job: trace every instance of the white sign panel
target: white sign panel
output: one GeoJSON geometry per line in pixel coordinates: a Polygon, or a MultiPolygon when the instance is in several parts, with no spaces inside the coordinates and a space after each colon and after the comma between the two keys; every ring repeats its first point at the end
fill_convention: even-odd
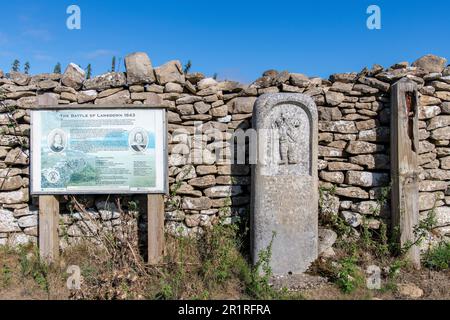
{"type": "Polygon", "coordinates": [[[122,109],[115,108],[107,109],[86,109],[40,110],[32,111],[32,127],[31,142],[32,146],[31,179],[31,194],[83,194],[160,193],[167,193],[167,162],[166,115],[164,109],[126,107],[122,109]]]}

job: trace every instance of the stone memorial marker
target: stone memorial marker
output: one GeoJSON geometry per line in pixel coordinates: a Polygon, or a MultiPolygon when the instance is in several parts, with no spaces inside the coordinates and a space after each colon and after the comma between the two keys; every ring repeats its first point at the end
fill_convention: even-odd
{"type": "Polygon", "coordinates": [[[302,274],[318,256],[318,178],[317,174],[318,132],[318,119],[316,105],[310,97],[302,94],[278,93],[262,95],[257,101],[253,113],[253,128],[257,130],[258,138],[258,162],[253,167],[252,194],[252,256],[254,263],[258,261],[260,252],[268,248],[273,238],[271,259],[270,264],[274,275],[302,274]]]}

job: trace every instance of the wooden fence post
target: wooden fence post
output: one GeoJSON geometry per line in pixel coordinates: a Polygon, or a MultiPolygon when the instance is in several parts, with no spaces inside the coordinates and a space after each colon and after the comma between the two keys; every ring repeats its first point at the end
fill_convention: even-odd
{"type": "MultiPolygon", "coordinates": [[[[59,222],[59,202],[56,196],[49,195],[44,196],[39,196],[39,247],[40,257],[49,263],[57,261],[59,258],[59,236],[58,232],[59,222]]],[[[59,103],[54,95],[47,93],[38,97],[38,102],[39,106],[55,106],[59,103]]]]}
{"type": "MultiPolygon", "coordinates": [[[[401,247],[409,246],[415,243],[416,239],[413,229],[419,224],[418,158],[419,140],[418,117],[418,106],[419,100],[418,96],[417,85],[411,80],[404,78],[393,85],[391,91],[391,171],[392,185],[391,196],[392,218],[392,232],[401,247]]],[[[420,269],[420,251],[417,245],[412,245],[406,253],[408,258],[413,264],[415,268],[420,269]]]]}
{"type": "Polygon", "coordinates": [[[160,194],[148,194],[147,197],[148,242],[148,263],[151,265],[155,265],[161,263],[164,255],[165,242],[164,233],[164,196],[160,194]]]}

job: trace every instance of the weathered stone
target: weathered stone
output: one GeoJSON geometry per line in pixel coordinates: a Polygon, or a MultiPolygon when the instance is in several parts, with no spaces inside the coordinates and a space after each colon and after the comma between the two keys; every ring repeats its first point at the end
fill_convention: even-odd
{"type": "Polygon", "coordinates": [[[185,211],[179,210],[175,210],[177,211],[169,212],[165,212],[165,220],[170,221],[184,221],[184,220],[186,216],[184,212],[185,211]]]}
{"type": "Polygon", "coordinates": [[[195,167],[192,165],[186,165],[181,169],[176,178],[176,181],[183,181],[195,178],[197,177],[195,167]]]}
{"type": "Polygon", "coordinates": [[[439,198],[437,194],[435,193],[434,193],[423,192],[419,193],[419,209],[420,211],[429,210],[435,207],[435,205],[439,198]]]}
{"type": "Polygon", "coordinates": [[[340,108],[334,107],[336,108],[326,107],[320,107],[318,108],[319,114],[319,119],[321,120],[328,121],[335,120],[341,120],[342,118],[342,114],[339,109],[340,108]]]}
{"type": "Polygon", "coordinates": [[[441,103],[441,100],[437,98],[432,96],[422,95],[420,97],[420,105],[422,106],[437,105],[441,103]]]}
{"type": "Polygon", "coordinates": [[[351,92],[353,88],[353,83],[336,82],[335,81],[330,89],[330,90],[343,93],[347,93],[347,94],[351,92]]]}
{"type": "Polygon", "coordinates": [[[223,106],[216,107],[211,109],[211,115],[214,117],[226,117],[228,113],[228,106],[226,105],[221,105],[223,106]]]}
{"type": "Polygon", "coordinates": [[[197,166],[196,170],[197,174],[201,176],[208,175],[213,175],[217,173],[217,166],[213,165],[205,166],[207,165],[199,165],[201,166],[197,166]]]}
{"type": "MultiPolygon", "coordinates": [[[[23,231],[26,236],[38,237],[38,227],[36,226],[33,227],[25,228],[23,231]]],[[[31,239],[30,240],[31,242],[31,239]]]]}
{"type": "Polygon", "coordinates": [[[318,146],[318,155],[321,157],[342,157],[343,153],[343,150],[335,148],[323,146],[318,146]]]}
{"type": "Polygon", "coordinates": [[[397,284],[397,289],[401,296],[408,297],[408,298],[417,299],[422,297],[423,295],[423,290],[418,287],[414,284],[410,283],[405,283],[407,284],[400,283],[402,284],[397,284]]]}
{"type": "Polygon", "coordinates": [[[191,214],[186,216],[185,221],[186,225],[191,228],[199,226],[200,222],[200,214],[191,214]]]}
{"type": "Polygon", "coordinates": [[[450,138],[450,126],[446,126],[432,131],[431,136],[433,139],[438,140],[449,140],[450,138]]]}
{"type": "Polygon", "coordinates": [[[183,88],[180,84],[176,83],[174,83],[170,82],[165,85],[164,91],[167,93],[183,93],[183,88]]]}
{"type": "Polygon", "coordinates": [[[373,129],[380,125],[378,123],[376,119],[369,119],[371,120],[361,121],[356,122],[356,125],[357,129],[361,131],[366,130],[373,129]]]}
{"type": "Polygon", "coordinates": [[[129,89],[131,93],[145,92],[143,91],[145,91],[145,87],[142,85],[132,85],[128,87],[130,88],[129,89]]]}
{"type": "Polygon", "coordinates": [[[435,96],[441,100],[446,101],[450,101],[450,92],[446,91],[437,91],[435,94],[435,96]]]}
{"type": "Polygon", "coordinates": [[[95,205],[102,220],[104,221],[108,221],[114,219],[116,219],[120,217],[120,212],[114,202],[108,201],[100,200],[95,202],[95,205]]]}
{"type": "Polygon", "coordinates": [[[329,249],[333,246],[337,239],[337,234],[333,230],[329,229],[320,228],[318,232],[319,245],[318,250],[320,255],[321,254],[329,249]]]}
{"type": "Polygon", "coordinates": [[[194,106],[191,104],[185,104],[181,105],[177,105],[177,107],[176,107],[178,111],[181,115],[194,115],[195,113],[194,106]]]}
{"type": "Polygon", "coordinates": [[[373,128],[373,129],[360,131],[358,136],[358,140],[362,141],[377,142],[388,142],[390,137],[390,128],[384,127],[379,127],[375,128],[373,128]]]}
{"type": "Polygon", "coordinates": [[[11,71],[9,74],[11,80],[16,84],[20,86],[27,86],[31,79],[29,75],[23,73],[11,71]]]}
{"type": "Polygon", "coordinates": [[[390,84],[383,82],[375,78],[362,77],[357,80],[361,83],[378,89],[384,92],[386,92],[389,90],[390,86],[390,84]]]}
{"type": "Polygon", "coordinates": [[[20,218],[24,216],[36,215],[37,217],[38,213],[38,209],[35,207],[31,207],[25,204],[25,207],[23,208],[19,208],[14,210],[14,217],[16,218],[20,218]]]}
{"type": "Polygon", "coordinates": [[[379,90],[375,88],[362,84],[355,84],[353,88],[354,91],[356,91],[360,92],[364,94],[375,94],[379,92],[379,90]]]}
{"type": "Polygon", "coordinates": [[[14,217],[13,212],[8,210],[0,209],[0,233],[20,232],[20,229],[14,217]]]}
{"type": "Polygon", "coordinates": [[[353,157],[350,158],[350,162],[361,166],[366,166],[368,170],[369,169],[383,169],[385,170],[389,169],[389,156],[382,154],[364,154],[366,155],[361,155],[353,157]]]}
{"type": "Polygon", "coordinates": [[[425,154],[420,154],[418,158],[418,163],[421,167],[422,166],[435,160],[436,158],[436,154],[434,153],[429,153],[425,154]]]}
{"type": "Polygon", "coordinates": [[[211,105],[203,102],[196,102],[194,105],[194,107],[197,113],[200,114],[204,114],[208,112],[211,108],[211,105]]]}
{"type": "Polygon", "coordinates": [[[22,170],[18,168],[6,168],[4,169],[0,169],[0,178],[4,178],[13,177],[21,174],[22,172],[22,170]]]}
{"type": "Polygon", "coordinates": [[[439,227],[434,230],[435,231],[441,236],[445,236],[449,234],[450,232],[450,207],[446,206],[440,206],[442,207],[435,208],[434,212],[435,216],[436,226],[438,226],[439,227]]]}
{"type": "Polygon", "coordinates": [[[255,166],[253,178],[252,206],[252,256],[254,262],[258,261],[258,255],[261,250],[265,250],[273,238],[272,252],[270,264],[275,275],[286,275],[290,273],[298,274],[304,272],[318,256],[318,205],[317,152],[318,139],[317,134],[317,124],[318,120],[317,109],[311,98],[301,94],[291,94],[285,93],[264,95],[258,99],[254,110],[253,127],[260,133],[264,133],[268,129],[278,128],[287,135],[288,139],[270,137],[259,145],[266,157],[255,166]],[[276,234],[273,240],[274,231],[276,234]]]}
{"type": "Polygon", "coordinates": [[[330,76],[330,80],[334,82],[338,82],[337,81],[345,83],[353,83],[357,78],[357,73],[342,73],[340,74],[334,74],[330,76]]]}
{"type": "Polygon", "coordinates": [[[80,89],[82,86],[85,79],[85,72],[82,68],[77,65],[73,63],[70,63],[66,69],[61,79],[62,84],[68,87],[70,87],[76,90],[80,89]]]}
{"type": "Polygon", "coordinates": [[[204,188],[208,188],[213,186],[216,185],[216,179],[214,175],[206,175],[208,176],[204,176],[197,178],[192,179],[187,182],[192,186],[197,187],[202,189],[204,188]]]}
{"type": "Polygon", "coordinates": [[[127,81],[128,85],[139,84],[149,84],[155,82],[156,79],[151,62],[147,54],[143,52],[137,52],[127,55],[125,58],[125,64],[127,77],[127,81]]]}
{"type": "Polygon", "coordinates": [[[450,170],[450,156],[446,157],[440,159],[441,164],[441,168],[443,169],[450,170]]]}
{"type": "Polygon", "coordinates": [[[60,99],[62,100],[66,100],[72,102],[76,102],[77,100],[77,96],[75,94],[67,92],[63,92],[62,94],[61,92],[60,99]]]}
{"type": "Polygon", "coordinates": [[[348,153],[353,154],[368,154],[378,152],[380,152],[384,150],[384,146],[367,142],[363,141],[351,141],[348,146],[346,150],[348,153]]]}
{"type": "Polygon", "coordinates": [[[112,88],[101,91],[98,95],[97,98],[104,98],[110,96],[123,90],[124,89],[120,87],[118,88],[112,88]]]}
{"type": "Polygon", "coordinates": [[[322,180],[334,183],[340,184],[344,182],[344,174],[341,172],[333,172],[321,171],[320,173],[320,177],[322,180]]]}
{"type": "Polygon", "coordinates": [[[50,90],[56,88],[59,84],[59,82],[50,80],[43,80],[45,81],[41,81],[36,85],[42,90],[50,90]]]}
{"type": "Polygon", "coordinates": [[[446,191],[448,187],[448,182],[444,181],[432,181],[426,180],[424,181],[420,181],[419,184],[419,191],[424,192],[442,191],[446,191]]]}
{"type": "Polygon", "coordinates": [[[182,202],[182,208],[185,210],[206,210],[210,209],[212,204],[210,199],[206,197],[195,198],[191,198],[185,197],[182,202]]]}
{"type": "Polygon", "coordinates": [[[235,165],[231,166],[218,166],[218,174],[221,175],[248,175],[250,172],[250,167],[246,165],[235,165]]]}
{"type": "Polygon", "coordinates": [[[97,76],[91,79],[86,80],[84,83],[84,90],[96,90],[100,91],[112,88],[122,87],[126,85],[126,78],[124,73],[112,72],[97,76]]]}
{"type": "Polygon", "coordinates": [[[385,173],[364,172],[362,171],[348,171],[346,177],[346,183],[350,185],[360,186],[367,187],[373,187],[384,186],[389,184],[390,178],[389,174],[385,173]]]}
{"type": "Polygon", "coordinates": [[[8,164],[22,165],[26,165],[29,164],[29,151],[23,151],[23,149],[19,147],[9,151],[5,159],[5,163],[8,164]]]}
{"type": "Polygon", "coordinates": [[[429,73],[441,73],[444,69],[446,66],[447,60],[444,58],[429,54],[422,57],[415,61],[412,65],[416,67],[418,67],[424,70],[429,73]]]}
{"type": "Polygon", "coordinates": [[[97,98],[97,91],[95,90],[89,90],[85,91],[82,91],[78,93],[77,98],[78,103],[85,103],[93,101],[97,98]]]}
{"type": "Polygon", "coordinates": [[[435,150],[435,146],[434,144],[427,141],[420,141],[419,143],[419,147],[418,151],[420,155],[421,154],[431,152],[435,150]]]}
{"type": "Polygon", "coordinates": [[[113,105],[128,104],[131,102],[131,98],[130,93],[128,90],[123,90],[119,92],[104,98],[98,99],[95,100],[95,104],[98,105],[113,105]]]}
{"type": "Polygon", "coordinates": [[[27,228],[36,227],[38,223],[38,216],[36,215],[31,215],[27,216],[24,216],[18,219],[18,225],[22,228],[27,228]]]}
{"type": "Polygon", "coordinates": [[[432,130],[445,127],[450,126],[450,116],[437,116],[430,120],[430,121],[427,127],[427,130],[432,130]]]}
{"type": "Polygon", "coordinates": [[[350,170],[355,171],[362,171],[363,169],[364,168],[359,165],[355,164],[346,162],[329,162],[328,165],[328,170],[333,171],[348,171],[350,170]]]}
{"type": "Polygon", "coordinates": [[[218,176],[216,179],[216,183],[219,185],[240,185],[244,186],[252,184],[251,183],[250,177],[240,176],[218,176]]]}
{"type": "Polygon", "coordinates": [[[20,189],[20,190],[8,192],[0,192],[0,204],[16,204],[21,203],[28,202],[29,198],[29,196],[28,189],[20,189]]]}
{"type": "Polygon", "coordinates": [[[351,205],[350,209],[354,212],[356,212],[365,215],[379,215],[381,210],[380,205],[381,204],[376,201],[363,201],[351,205]]]}
{"type": "Polygon", "coordinates": [[[319,122],[319,130],[321,131],[330,132],[345,133],[343,134],[352,133],[357,133],[359,129],[357,129],[354,121],[346,121],[343,120],[339,121],[323,121],[319,122]]]}
{"type": "Polygon", "coordinates": [[[332,106],[336,106],[343,102],[345,97],[344,94],[340,93],[341,92],[328,91],[325,95],[326,103],[332,106]]]}
{"type": "Polygon", "coordinates": [[[241,186],[215,186],[204,190],[205,195],[210,198],[221,198],[239,195],[242,194],[243,191],[241,186]]]}
{"type": "Polygon", "coordinates": [[[341,214],[345,222],[349,225],[355,228],[361,225],[363,221],[362,217],[359,213],[348,211],[342,211],[341,214]]]}
{"type": "Polygon", "coordinates": [[[0,190],[3,191],[10,191],[20,189],[23,185],[23,180],[21,176],[15,176],[11,177],[5,178],[0,178],[0,190]]]}
{"type": "Polygon", "coordinates": [[[441,108],[438,106],[419,106],[419,118],[420,120],[429,119],[435,117],[441,113],[441,108]]]}
{"type": "Polygon", "coordinates": [[[180,117],[177,113],[170,111],[168,111],[167,114],[167,118],[169,123],[181,123],[182,121],[180,117]]]}
{"type": "Polygon", "coordinates": [[[339,197],[334,196],[329,193],[331,192],[322,192],[322,195],[321,195],[319,204],[320,214],[328,218],[336,217],[338,215],[340,206],[340,202],[339,197]]]}
{"type": "Polygon", "coordinates": [[[358,187],[340,187],[336,188],[335,194],[341,196],[350,198],[365,199],[369,199],[369,195],[368,192],[367,192],[362,189],[358,187]]]}
{"type": "Polygon", "coordinates": [[[213,87],[218,85],[218,83],[215,79],[211,78],[205,78],[201,80],[197,83],[197,86],[198,90],[202,90],[206,89],[210,87],[213,87]]]}
{"type": "Polygon", "coordinates": [[[255,105],[256,99],[255,97],[239,97],[232,100],[232,107],[233,113],[252,113],[254,105],[255,105]]]}
{"type": "Polygon", "coordinates": [[[318,138],[319,142],[324,142],[329,143],[333,141],[333,134],[331,133],[319,133],[318,138]]]}
{"type": "Polygon", "coordinates": [[[160,85],[164,85],[169,82],[172,82],[180,84],[185,84],[185,78],[183,73],[181,63],[177,60],[173,60],[175,61],[170,61],[163,65],[154,69],[157,81],[160,85]]]}
{"type": "Polygon", "coordinates": [[[176,104],[178,105],[191,104],[204,100],[202,98],[197,96],[188,95],[183,97],[182,97],[176,100],[176,104]]]}

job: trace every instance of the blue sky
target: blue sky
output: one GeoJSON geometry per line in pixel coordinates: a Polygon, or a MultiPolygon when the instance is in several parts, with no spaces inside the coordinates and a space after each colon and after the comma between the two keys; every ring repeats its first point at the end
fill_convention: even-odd
{"type": "Polygon", "coordinates": [[[51,72],[58,61],[64,68],[71,61],[84,67],[91,62],[94,74],[105,73],[110,67],[112,56],[123,57],[129,52],[144,51],[148,53],[155,67],[176,58],[183,63],[190,59],[193,65],[192,71],[199,71],[209,75],[217,73],[219,78],[251,82],[268,69],[286,70],[324,77],[336,72],[358,71],[375,63],[388,66],[401,61],[413,61],[424,54],[431,53],[450,58],[450,49],[448,17],[450,10],[450,0],[418,1],[390,0],[292,1],[263,1],[229,0],[225,1],[135,0],[122,1],[88,0],[43,0],[39,1],[23,0],[2,1],[2,17],[0,21],[0,68],[7,72],[16,57],[23,63],[28,60],[31,65],[31,73],[51,72]],[[366,8],[372,4],[380,5],[382,15],[382,30],[369,30],[366,26],[366,8]],[[76,3],[81,9],[82,30],[70,30],[66,29],[67,7],[76,3]]]}

